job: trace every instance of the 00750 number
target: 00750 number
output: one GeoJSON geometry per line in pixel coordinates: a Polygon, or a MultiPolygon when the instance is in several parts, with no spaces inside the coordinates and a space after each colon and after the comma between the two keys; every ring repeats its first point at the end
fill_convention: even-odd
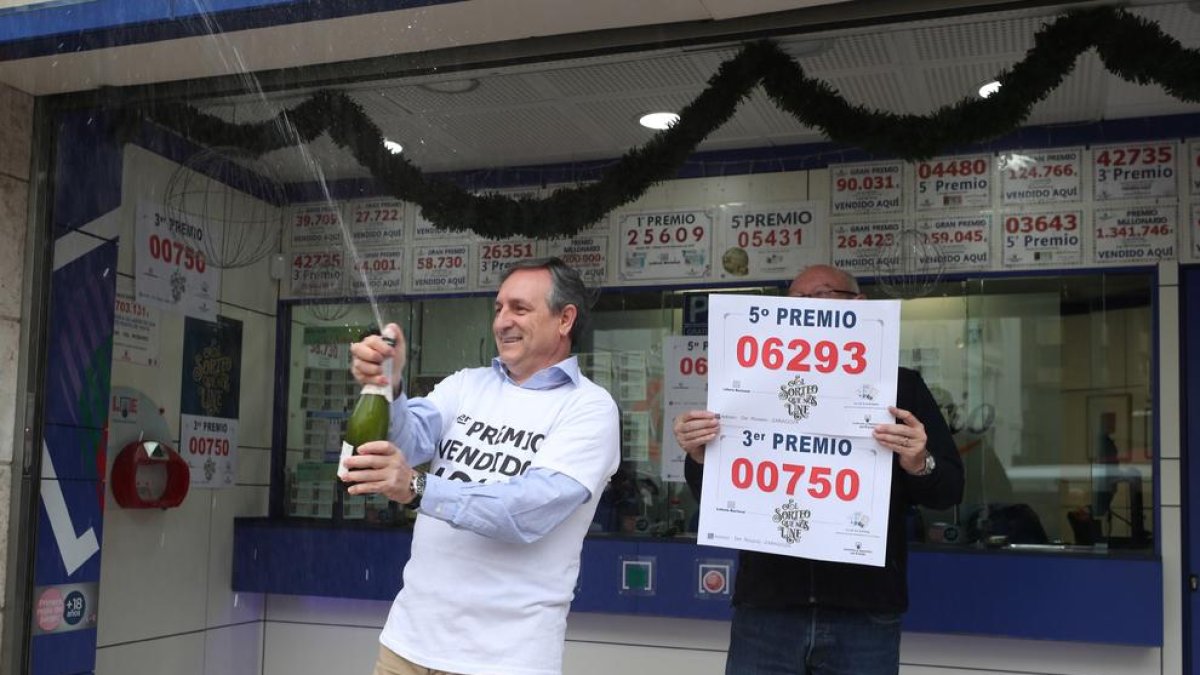
{"type": "Polygon", "coordinates": [[[813,466],[810,471],[805,465],[776,462],[765,460],[757,464],[746,458],[735,458],[732,464],[730,476],[733,486],[738,489],[749,489],[754,484],[762,493],[773,493],[782,487],[785,493],[790,496],[794,495],[798,485],[807,471],[809,486],[806,491],[813,499],[824,499],[832,495],[843,501],[852,501],[858,496],[861,481],[857,472],[850,468],[840,469],[835,475],[831,467],[813,466]],[[786,486],[781,482],[786,480],[786,486]]]}

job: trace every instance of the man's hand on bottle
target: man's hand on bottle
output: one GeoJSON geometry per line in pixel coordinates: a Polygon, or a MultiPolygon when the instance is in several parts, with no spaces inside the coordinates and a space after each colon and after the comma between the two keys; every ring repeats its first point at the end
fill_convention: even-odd
{"type": "Polygon", "coordinates": [[[375,441],[361,444],[357,449],[357,454],[343,460],[343,464],[349,471],[343,480],[351,484],[347,491],[353,495],[382,494],[390,500],[405,504],[412,500],[411,483],[414,470],[408,465],[403,455],[396,446],[387,441],[375,441]]]}
{"type": "Polygon", "coordinates": [[[673,430],[677,443],[695,462],[703,464],[706,444],[716,438],[719,427],[719,417],[716,413],[700,410],[692,410],[680,414],[673,421],[673,430]]]}
{"type": "Polygon", "coordinates": [[[402,379],[407,359],[407,351],[404,333],[397,324],[392,323],[385,326],[385,332],[391,330],[396,337],[395,347],[388,345],[380,335],[370,335],[361,341],[351,345],[352,364],[351,371],[357,381],[361,384],[373,384],[380,385],[391,384],[394,388],[402,379]],[[389,374],[382,373],[382,364],[388,357],[392,358],[393,372],[389,374]]]}

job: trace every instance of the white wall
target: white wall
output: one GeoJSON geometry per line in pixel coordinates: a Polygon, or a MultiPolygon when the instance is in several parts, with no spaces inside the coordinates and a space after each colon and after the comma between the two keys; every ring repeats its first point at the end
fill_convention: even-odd
{"type": "Polygon", "coordinates": [[[22,299],[32,126],[33,98],[21,92],[0,84],[0,241],[6,242],[0,248],[0,640],[3,635],[3,623],[6,618],[6,579],[8,551],[7,540],[11,502],[13,447],[16,432],[14,416],[19,358],[19,337],[23,318],[22,299]]]}
{"type": "MultiPolygon", "coordinates": [[[[565,675],[702,675],[723,673],[729,626],[728,622],[582,613],[569,616],[564,666],[565,675]]],[[[1180,670],[1162,667],[1162,649],[910,633],[902,638],[900,675],[1173,675],[1180,670]]],[[[263,675],[316,675],[324,673],[370,674],[378,648],[377,640],[389,603],[278,596],[268,596],[263,675]]]]}
{"type": "MultiPolygon", "coordinates": [[[[268,496],[277,290],[264,261],[243,269],[223,270],[219,314],[242,322],[242,359],[236,487],[229,489],[192,489],[181,507],[166,511],[121,509],[107,492],[102,549],[96,673],[103,675],[170,673],[174,675],[257,675],[261,670],[263,598],[256,594],[236,594],[230,590],[234,517],[266,515],[268,496]]],[[[118,293],[133,294],[134,225],[139,201],[162,204],[164,190],[177,165],[138,147],[126,146],[122,206],[94,226],[119,236],[118,293]]],[[[134,388],[148,395],[161,408],[175,447],[179,447],[179,421],[184,317],[161,310],[159,366],[152,367],[114,361],[112,386],[134,388]]]]}

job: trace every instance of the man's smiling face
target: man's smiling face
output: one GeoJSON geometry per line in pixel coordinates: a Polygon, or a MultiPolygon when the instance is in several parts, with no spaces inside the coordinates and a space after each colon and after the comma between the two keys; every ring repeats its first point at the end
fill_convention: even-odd
{"type": "Polygon", "coordinates": [[[496,298],[493,331],[499,356],[514,381],[521,383],[540,370],[560,361],[570,353],[569,333],[574,320],[573,306],[569,305],[564,311],[556,314],[550,309],[549,300],[553,284],[550,272],[544,269],[522,269],[513,272],[500,287],[496,298]]]}

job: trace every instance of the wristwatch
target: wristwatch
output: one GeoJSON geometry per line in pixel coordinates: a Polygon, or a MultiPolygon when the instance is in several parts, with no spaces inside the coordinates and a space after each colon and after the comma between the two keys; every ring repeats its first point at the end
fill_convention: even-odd
{"type": "Polygon", "coordinates": [[[413,510],[417,510],[419,508],[426,484],[426,473],[414,470],[409,485],[412,496],[411,500],[405,504],[406,508],[413,510]]]}
{"type": "Polygon", "coordinates": [[[926,451],[923,468],[918,472],[912,475],[919,476],[927,476],[931,474],[936,467],[936,463],[932,454],[927,449],[926,451]]]}

